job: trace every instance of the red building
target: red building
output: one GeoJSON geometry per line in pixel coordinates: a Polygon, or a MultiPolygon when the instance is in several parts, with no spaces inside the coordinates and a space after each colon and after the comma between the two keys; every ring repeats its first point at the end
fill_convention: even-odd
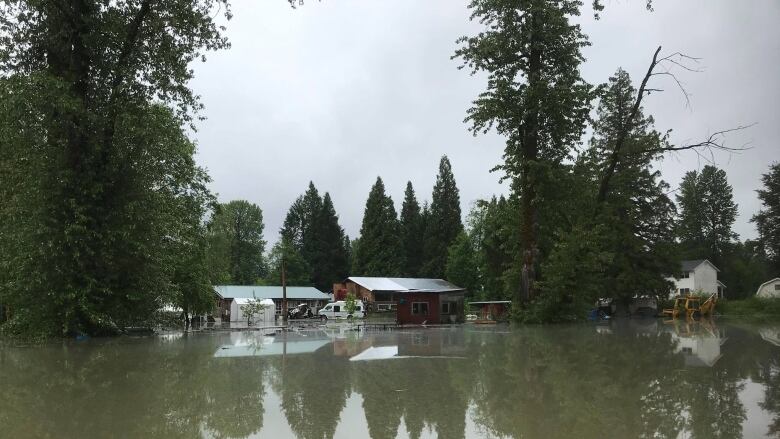
{"type": "Polygon", "coordinates": [[[344,283],[334,285],[334,292],[339,291],[353,294],[367,304],[369,309],[374,312],[395,312],[397,324],[421,324],[460,323],[464,321],[464,305],[465,289],[441,279],[406,278],[362,277],[350,277],[344,283]]]}

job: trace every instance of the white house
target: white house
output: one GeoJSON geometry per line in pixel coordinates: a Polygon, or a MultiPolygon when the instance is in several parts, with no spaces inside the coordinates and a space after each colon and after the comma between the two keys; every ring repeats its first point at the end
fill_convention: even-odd
{"type": "Polygon", "coordinates": [[[756,293],[756,297],[767,298],[780,298],[780,278],[775,278],[762,284],[758,289],[756,293]]]}
{"type": "Polygon", "coordinates": [[[681,262],[681,276],[678,278],[668,278],[675,286],[671,296],[682,295],[686,295],[696,291],[700,291],[710,294],[717,294],[720,298],[724,297],[724,292],[726,287],[722,282],[718,281],[718,274],[720,270],[708,260],[704,259],[702,260],[686,260],[681,262]]]}

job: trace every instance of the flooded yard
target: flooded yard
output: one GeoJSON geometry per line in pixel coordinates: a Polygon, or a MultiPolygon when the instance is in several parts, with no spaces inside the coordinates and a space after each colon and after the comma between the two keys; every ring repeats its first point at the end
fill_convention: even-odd
{"type": "Polygon", "coordinates": [[[540,327],[477,326],[361,333],[342,327],[316,327],[273,336],[256,332],[216,332],[135,338],[97,339],[29,347],[0,346],[0,438],[55,438],[433,438],[699,438],[774,437],[780,433],[780,326],[758,326],[720,323],[666,324],[656,320],[630,320],[608,324],[540,327]]]}

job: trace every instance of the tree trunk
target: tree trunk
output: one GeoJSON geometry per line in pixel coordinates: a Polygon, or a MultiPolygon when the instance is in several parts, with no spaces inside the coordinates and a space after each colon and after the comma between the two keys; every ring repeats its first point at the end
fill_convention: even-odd
{"type": "MultiPolygon", "coordinates": [[[[529,54],[528,85],[533,98],[526,109],[523,133],[521,139],[520,189],[521,193],[521,224],[520,243],[522,254],[521,282],[518,299],[521,304],[533,299],[536,294],[535,286],[537,257],[538,253],[537,244],[537,215],[535,203],[538,181],[535,177],[539,146],[539,112],[540,98],[536,89],[539,85],[541,73],[543,67],[541,51],[537,45],[532,45],[529,54]]],[[[544,26],[543,19],[537,12],[533,17],[534,33],[541,34],[544,26]]]]}

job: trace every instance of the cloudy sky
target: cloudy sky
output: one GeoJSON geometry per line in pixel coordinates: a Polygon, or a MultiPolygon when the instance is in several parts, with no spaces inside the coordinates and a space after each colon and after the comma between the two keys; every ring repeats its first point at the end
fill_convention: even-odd
{"type": "MultiPolygon", "coordinates": [[[[246,199],[263,207],[267,241],[274,242],[288,207],[312,180],[321,192],[330,191],[342,225],[353,239],[358,234],[367,193],[378,175],[382,177],[399,210],[406,182],[411,180],[420,199],[429,199],[441,155],[450,156],[465,214],[475,200],[508,191],[489,170],[502,160],[503,139],[495,135],[471,136],[462,120],[471,101],[484,87],[484,80],[457,69],[458,62],[450,59],[458,36],[475,33],[481,28],[468,20],[467,0],[306,0],[305,6],[293,10],[285,0],[234,0],[234,17],[227,25],[232,49],[209,54],[207,63],[195,65],[194,90],[202,96],[207,120],[198,124],[199,163],[208,169],[220,201],[246,199]]],[[[727,146],[748,145],[751,149],[737,155],[716,154],[714,163],[727,171],[740,212],[735,228],[742,238],[755,238],[756,232],[749,219],[761,207],[754,190],[760,186],[760,176],[780,154],[780,1],[654,0],[655,12],[645,11],[643,0],[605,0],[607,9],[597,22],[587,5],[579,21],[592,44],[585,52],[584,78],[593,84],[604,82],[619,67],[626,69],[637,82],[646,70],[655,47],[663,45],[663,54],[680,51],[700,58],[701,73],[680,72],[680,77],[691,96],[690,107],[671,82],[660,79],[652,85],[668,91],[647,98],[644,110],[655,117],[658,130],[673,129],[672,140],[677,143],[702,139],[717,130],[755,123],[753,127],[727,137],[727,146]]],[[[692,152],[670,155],[660,166],[665,178],[675,189],[684,173],[708,164],[692,152]]]]}

